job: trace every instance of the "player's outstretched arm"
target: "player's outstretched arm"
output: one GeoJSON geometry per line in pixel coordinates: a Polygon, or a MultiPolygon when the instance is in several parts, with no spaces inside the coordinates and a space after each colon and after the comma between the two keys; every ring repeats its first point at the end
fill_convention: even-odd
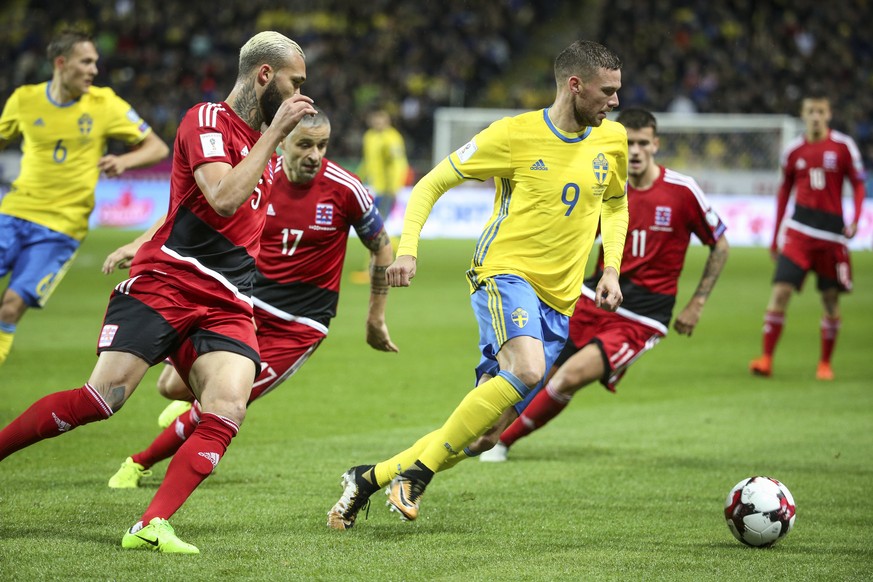
{"type": "Polygon", "coordinates": [[[386,269],[386,275],[388,284],[393,287],[405,287],[409,286],[411,281],[414,277],[416,272],[416,257],[409,255],[399,255],[393,263],[386,269]]]}
{"type": "Polygon", "coordinates": [[[464,178],[454,171],[448,157],[446,158],[423,177],[412,189],[404,216],[403,228],[395,262],[387,270],[388,284],[393,287],[408,286],[416,271],[416,260],[421,231],[435,203],[447,191],[463,182],[464,178]]]}
{"type": "Polygon", "coordinates": [[[729,253],[729,245],[727,239],[723,236],[711,247],[710,254],[704,267],[701,279],[693,295],[687,304],[674,321],[674,328],[679,334],[690,336],[699,321],[704,306],[727,260],[729,253]]]}
{"type": "Polygon", "coordinates": [[[115,155],[109,154],[102,157],[98,163],[98,168],[109,177],[116,177],[122,175],[126,170],[150,166],[167,157],[170,151],[166,143],[152,131],[132,150],[122,155],[115,155]]]}
{"type": "Polygon", "coordinates": [[[370,296],[368,313],[366,325],[366,342],[374,349],[387,352],[399,352],[398,348],[391,340],[385,318],[385,312],[389,288],[386,272],[393,259],[393,249],[387,233],[383,227],[375,238],[364,241],[370,252],[370,296]]]}
{"type": "Polygon", "coordinates": [[[165,214],[147,230],[131,242],[121,246],[108,255],[103,264],[102,268],[102,272],[107,275],[112,273],[116,269],[128,269],[136,253],[143,244],[152,238],[157,231],[163,224],[166,218],[165,214]]]}

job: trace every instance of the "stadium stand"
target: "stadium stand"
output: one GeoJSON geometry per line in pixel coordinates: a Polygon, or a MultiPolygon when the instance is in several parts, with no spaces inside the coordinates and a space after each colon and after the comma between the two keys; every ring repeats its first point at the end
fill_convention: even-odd
{"type": "Polygon", "coordinates": [[[536,92],[551,75],[551,64],[534,40],[588,37],[613,47],[625,61],[622,104],[643,106],[653,110],[711,113],[797,113],[799,95],[813,83],[820,84],[836,102],[834,126],[855,137],[870,168],[873,153],[873,37],[856,24],[873,19],[873,5],[861,2],[837,2],[824,5],[814,0],[773,0],[768,2],[687,0],[664,2],[541,0],[414,2],[327,0],[315,4],[305,1],[232,0],[218,5],[212,2],[156,3],[127,0],[93,0],[87,3],[62,3],[45,0],[13,0],[0,9],[5,31],[0,37],[0,101],[5,101],[16,86],[48,79],[51,71],[43,53],[50,34],[64,23],[93,29],[101,55],[99,84],[109,85],[131,102],[170,144],[179,118],[190,104],[226,95],[232,83],[239,43],[256,30],[274,28],[298,40],[307,52],[310,79],[304,88],[341,128],[331,148],[336,159],[358,160],[365,111],[377,105],[387,105],[407,139],[410,159],[417,167],[430,165],[434,109],[441,106],[529,108],[547,105],[549,97],[536,92]]]}

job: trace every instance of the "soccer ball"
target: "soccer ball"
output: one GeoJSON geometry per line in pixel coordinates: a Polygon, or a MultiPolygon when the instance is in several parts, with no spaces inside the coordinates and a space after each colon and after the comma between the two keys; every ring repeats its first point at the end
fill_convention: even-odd
{"type": "Polygon", "coordinates": [[[785,485],[775,479],[764,476],[755,476],[744,479],[735,485],[727,495],[724,512],[727,526],[735,537],[744,544],[757,547],[770,547],[790,532],[795,520],[795,503],[793,497],[785,485]]]}

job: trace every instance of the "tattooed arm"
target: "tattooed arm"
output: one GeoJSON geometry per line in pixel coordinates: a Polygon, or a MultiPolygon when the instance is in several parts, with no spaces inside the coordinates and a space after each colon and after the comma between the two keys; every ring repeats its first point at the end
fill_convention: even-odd
{"type": "Polygon", "coordinates": [[[399,352],[398,348],[391,340],[385,320],[385,309],[389,287],[386,276],[386,270],[393,260],[393,249],[387,233],[382,227],[376,236],[371,238],[360,237],[370,252],[370,297],[368,314],[366,326],[366,341],[373,349],[390,352],[399,352]]]}
{"type": "Polygon", "coordinates": [[[704,306],[727,260],[729,252],[729,244],[723,235],[711,248],[701,279],[694,293],[689,302],[676,319],[674,323],[674,329],[680,334],[690,336],[699,320],[704,306]]]}

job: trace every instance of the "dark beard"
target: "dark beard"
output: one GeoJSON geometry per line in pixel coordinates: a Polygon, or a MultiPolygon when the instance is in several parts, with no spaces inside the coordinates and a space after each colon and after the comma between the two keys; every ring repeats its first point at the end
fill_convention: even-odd
{"type": "Polygon", "coordinates": [[[275,84],[274,80],[271,80],[266,87],[259,101],[259,105],[261,110],[264,121],[267,125],[271,124],[279,108],[284,100],[275,84]]]}

